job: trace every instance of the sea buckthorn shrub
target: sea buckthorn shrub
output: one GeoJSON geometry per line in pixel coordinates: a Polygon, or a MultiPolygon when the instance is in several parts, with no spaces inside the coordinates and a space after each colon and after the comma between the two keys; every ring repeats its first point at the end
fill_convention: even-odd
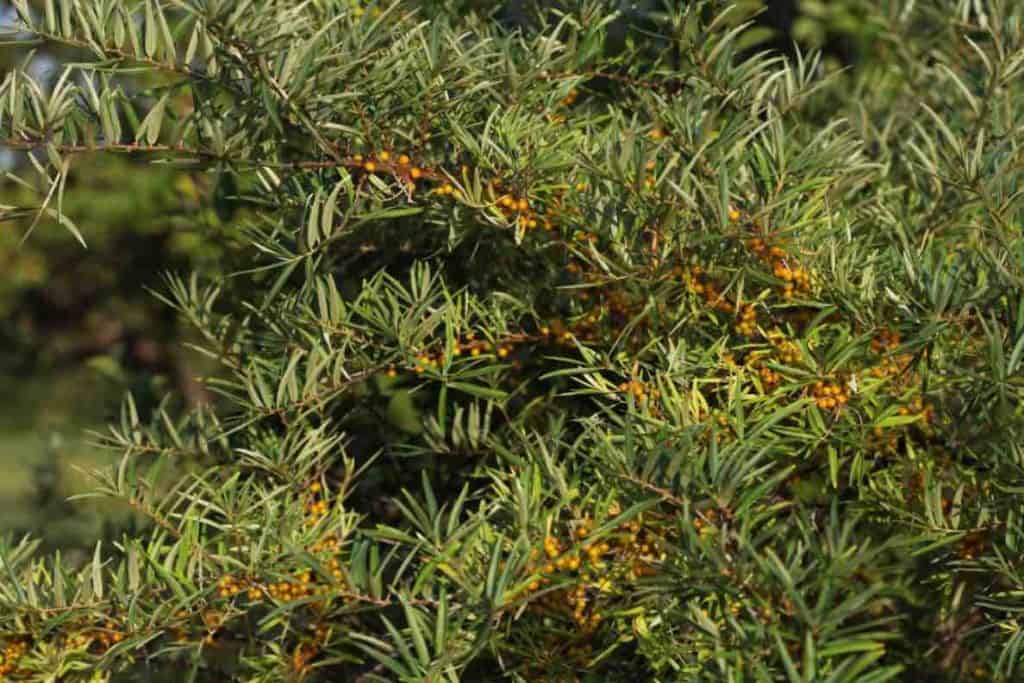
{"type": "Polygon", "coordinates": [[[0,556],[1,671],[11,680],[380,681],[822,681],[1019,680],[1024,673],[1022,374],[1024,323],[1021,157],[1024,57],[1021,7],[1010,3],[880,3],[870,11],[879,51],[860,68],[826,75],[813,54],[788,59],[740,50],[746,24],[719,2],[621,12],[610,2],[529,3],[518,25],[473,3],[176,0],[45,3],[36,13],[22,0],[13,4],[33,35],[83,50],[54,91],[44,94],[19,70],[7,75],[0,94],[0,126],[7,145],[33,149],[46,180],[39,207],[57,210],[76,159],[95,150],[142,155],[235,178],[251,262],[226,282],[173,273],[157,295],[197,331],[197,348],[221,368],[202,380],[213,398],[196,409],[140,411],[130,397],[102,440],[122,455],[119,466],[97,474],[96,494],[118,500],[147,521],[76,566],[36,553],[32,539],[8,539],[0,556]],[[167,75],[160,86],[129,93],[108,74],[142,69],[167,75]]]}

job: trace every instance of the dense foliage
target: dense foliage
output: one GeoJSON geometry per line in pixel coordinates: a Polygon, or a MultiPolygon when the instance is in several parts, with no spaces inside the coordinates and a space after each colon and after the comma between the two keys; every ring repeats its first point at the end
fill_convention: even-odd
{"type": "Polygon", "coordinates": [[[748,56],[745,25],[718,2],[618,13],[610,2],[535,3],[518,23],[467,1],[358,6],[338,0],[100,0],[45,3],[35,15],[23,0],[14,3],[33,35],[84,51],[48,93],[17,69],[0,86],[0,135],[8,146],[36,150],[38,208],[77,230],[62,210],[71,169],[94,150],[148,156],[216,176],[219,204],[247,241],[246,263],[228,279],[170,276],[159,294],[198,334],[197,348],[220,368],[202,380],[212,399],[194,408],[125,404],[120,422],[101,438],[122,455],[118,467],[98,474],[97,491],[148,518],[149,528],[98,547],[85,567],[37,555],[29,538],[0,546],[0,671],[15,680],[752,681],[1018,680],[1023,670],[1024,382],[1024,243],[1021,232],[1024,30],[1020,6],[994,3],[848,3],[869,25],[873,51],[856,70],[825,74],[815,56],[748,56]],[[145,89],[124,89],[114,76],[141,70],[161,76],[145,89]]]}

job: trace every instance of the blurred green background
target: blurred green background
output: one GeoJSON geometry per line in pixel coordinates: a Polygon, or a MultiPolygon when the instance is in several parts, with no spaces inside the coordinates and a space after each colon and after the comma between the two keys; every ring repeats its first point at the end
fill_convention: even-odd
{"type": "MultiPolygon", "coordinates": [[[[62,208],[80,228],[89,246],[84,249],[64,227],[42,221],[22,244],[30,218],[5,221],[0,237],[0,378],[4,396],[0,430],[0,532],[33,533],[50,546],[71,547],[91,544],[109,526],[125,523],[120,512],[85,502],[69,504],[65,498],[91,488],[86,472],[104,464],[111,456],[92,445],[87,431],[100,429],[119,409],[121,397],[130,390],[144,411],[170,390],[194,402],[203,396],[194,379],[198,368],[181,343],[186,340],[172,312],[147,290],[162,289],[161,273],[196,269],[215,274],[223,257],[224,234],[215,213],[203,206],[211,181],[208,177],[124,157],[98,155],[77,160],[62,208]]],[[[0,186],[0,203],[17,207],[34,205],[33,192],[7,177],[0,186]]],[[[16,165],[6,171],[33,180],[24,167],[16,165]]]]}

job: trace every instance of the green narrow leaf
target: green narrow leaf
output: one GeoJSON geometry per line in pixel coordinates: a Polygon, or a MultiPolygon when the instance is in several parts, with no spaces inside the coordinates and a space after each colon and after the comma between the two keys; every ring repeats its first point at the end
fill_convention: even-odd
{"type": "Polygon", "coordinates": [[[496,581],[501,553],[501,539],[497,539],[495,542],[491,552],[491,556],[485,586],[485,593],[493,607],[498,607],[498,595],[496,592],[496,581]]]}
{"type": "Polygon", "coordinates": [[[176,59],[176,51],[175,40],[166,19],[166,15],[164,10],[157,5],[155,11],[162,38],[163,46],[163,56],[165,60],[173,64],[176,59]]]}
{"type": "Polygon", "coordinates": [[[102,600],[104,595],[104,588],[102,574],[102,567],[103,563],[102,559],[101,550],[102,543],[98,540],[94,552],[93,561],[91,567],[91,574],[93,593],[97,599],[102,600]]]}
{"type": "Polygon", "coordinates": [[[196,21],[193,25],[189,41],[187,45],[183,60],[183,63],[187,66],[191,65],[195,57],[197,49],[199,45],[200,32],[202,31],[202,21],[196,21]]]}
{"type": "Polygon", "coordinates": [[[144,0],[145,11],[144,26],[143,26],[145,46],[145,55],[151,59],[155,56],[158,46],[158,27],[156,21],[153,0],[144,0]]]}
{"type": "Polygon", "coordinates": [[[144,137],[148,145],[153,145],[158,141],[162,126],[163,117],[167,100],[169,95],[165,94],[147,114],[139,125],[135,138],[137,143],[144,137]]]}
{"type": "Polygon", "coordinates": [[[307,218],[307,224],[305,233],[307,248],[311,250],[315,248],[319,242],[321,233],[320,214],[320,203],[318,195],[314,195],[311,200],[307,218]]]}
{"type": "Polygon", "coordinates": [[[277,296],[286,283],[288,279],[302,261],[298,258],[294,258],[283,265],[281,272],[265,296],[264,303],[260,311],[265,312],[271,305],[275,303],[277,296]]]}
{"type": "Polygon", "coordinates": [[[61,35],[66,36],[71,36],[72,32],[71,15],[72,5],[75,4],[74,0],[62,0],[60,4],[61,35]]]}
{"type": "Polygon", "coordinates": [[[447,591],[442,586],[440,594],[437,613],[435,617],[434,651],[436,657],[440,658],[448,652],[447,634],[448,604],[447,591]]]}
{"type": "Polygon", "coordinates": [[[721,163],[719,168],[718,179],[720,226],[723,230],[727,229],[730,223],[729,214],[730,195],[729,186],[729,180],[727,164],[721,163]]]}
{"type": "Polygon", "coordinates": [[[793,661],[778,631],[773,629],[773,635],[776,643],[777,649],[781,659],[790,683],[804,683],[803,679],[799,674],[793,661]]]}
{"type": "Polygon", "coordinates": [[[431,659],[427,644],[421,629],[418,615],[413,608],[409,605],[408,601],[403,598],[402,603],[409,629],[420,664],[425,668],[429,666],[431,659]]]}
{"type": "Polygon", "coordinates": [[[324,240],[329,239],[333,233],[334,227],[334,220],[338,199],[340,192],[347,184],[345,181],[339,181],[331,191],[322,209],[320,218],[321,222],[320,231],[324,240]]]}
{"type": "Polygon", "coordinates": [[[44,24],[47,32],[51,34],[56,34],[57,30],[57,24],[55,8],[55,0],[44,0],[44,24]]]}
{"type": "Polygon", "coordinates": [[[462,382],[449,382],[448,385],[455,389],[476,397],[481,398],[499,401],[503,401],[509,397],[507,393],[501,390],[462,382]]]}

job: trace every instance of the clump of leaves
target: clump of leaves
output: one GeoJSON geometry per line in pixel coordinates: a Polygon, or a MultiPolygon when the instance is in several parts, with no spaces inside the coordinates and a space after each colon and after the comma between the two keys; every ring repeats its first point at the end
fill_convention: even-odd
{"type": "Polygon", "coordinates": [[[963,3],[944,12],[910,3],[873,18],[893,52],[885,79],[824,77],[814,56],[737,58],[742,30],[716,2],[622,17],[606,2],[544,6],[515,31],[491,16],[432,5],[429,22],[413,3],[373,4],[202,1],[110,2],[47,4],[37,18],[15,2],[34,35],[91,51],[47,94],[16,70],[5,79],[0,104],[6,144],[42,150],[39,172],[51,181],[39,207],[60,206],[67,169],[92,149],[142,153],[227,177],[253,215],[235,218],[251,244],[250,262],[230,289],[196,276],[170,276],[162,295],[203,337],[198,347],[222,368],[205,380],[214,400],[191,411],[139,411],[130,399],[105,440],[123,456],[96,488],[149,518],[151,530],[103,547],[84,568],[34,556],[30,540],[4,547],[0,623],[12,677],[178,676],[176,680],[813,680],[1012,679],[1021,672],[1021,361],[1024,351],[1019,150],[1024,44],[1019,8],[963,3]],[[105,79],[109,70],[141,68],[175,76],[146,91],[127,93],[105,79]]]}

